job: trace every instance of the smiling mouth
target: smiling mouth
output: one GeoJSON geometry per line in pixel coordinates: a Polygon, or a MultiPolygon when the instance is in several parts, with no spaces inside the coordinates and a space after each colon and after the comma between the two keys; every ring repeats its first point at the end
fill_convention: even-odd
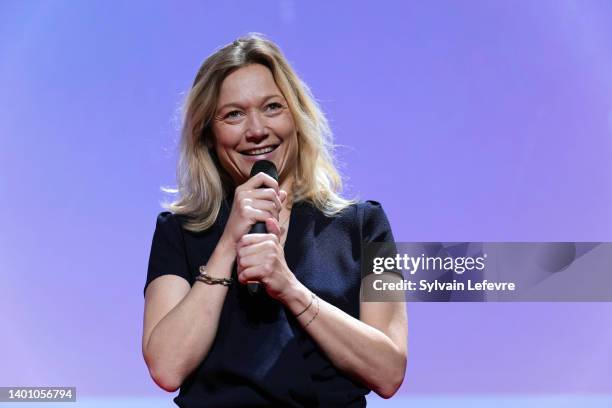
{"type": "Polygon", "coordinates": [[[253,156],[265,154],[269,153],[275,150],[279,145],[272,145],[274,146],[269,146],[260,148],[245,150],[241,152],[240,153],[247,156],[253,156]]]}

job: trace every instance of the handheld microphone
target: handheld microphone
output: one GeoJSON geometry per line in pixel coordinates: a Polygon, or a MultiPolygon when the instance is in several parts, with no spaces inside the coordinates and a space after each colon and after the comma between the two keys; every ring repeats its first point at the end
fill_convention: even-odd
{"type": "MultiPolygon", "coordinates": [[[[278,175],[277,170],[274,164],[267,160],[260,160],[255,162],[251,170],[250,176],[251,178],[258,174],[258,173],[263,172],[278,181],[278,175]]],[[[262,283],[255,281],[248,281],[247,284],[248,292],[252,295],[257,295],[263,290],[261,289],[262,283]]],[[[257,222],[250,228],[249,234],[256,233],[268,233],[264,222],[257,222]]]]}

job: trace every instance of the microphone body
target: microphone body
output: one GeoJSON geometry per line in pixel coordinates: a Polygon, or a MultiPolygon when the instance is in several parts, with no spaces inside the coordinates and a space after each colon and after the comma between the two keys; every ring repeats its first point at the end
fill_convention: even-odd
{"type": "MultiPolygon", "coordinates": [[[[275,166],[272,162],[265,160],[260,160],[255,162],[251,170],[250,176],[251,178],[258,174],[258,173],[263,172],[278,181],[278,175],[277,170],[275,166]]],[[[262,284],[256,281],[248,281],[247,284],[248,292],[253,296],[259,295],[263,293],[262,284]]],[[[249,234],[258,233],[266,233],[268,232],[264,222],[257,222],[250,228],[249,234]]]]}

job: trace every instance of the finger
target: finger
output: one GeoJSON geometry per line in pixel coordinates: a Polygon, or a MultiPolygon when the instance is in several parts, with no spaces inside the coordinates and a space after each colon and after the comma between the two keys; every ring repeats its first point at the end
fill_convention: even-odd
{"type": "Polygon", "coordinates": [[[261,189],[250,190],[246,195],[251,198],[254,199],[266,200],[270,201],[274,203],[278,209],[282,209],[282,202],[280,198],[280,194],[278,194],[274,189],[270,188],[259,188],[261,189]]]}
{"type": "Polygon", "coordinates": [[[241,237],[236,244],[236,250],[238,255],[240,255],[240,251],[244,251],[244,248],[249,247],[256,243],[261,242],[266,239],[265,236],[266,234],[250,233],[252,234],[246,234],[241,237]]]}
{"type": "Polygon", "coordinates": [[[266,227],[268,232],[275,235],[279,238],[280,238],[282,233],[281,230],[279,223],[276,219],[272,218],[268,218],[266,221],[266,227]]]}
{"type": "Polygon", "coordinates": [[[281,203],[285,201],[288,195],[288,193],[284,190],[280,190],[279,195],[281,203]]]}
{"type": "Polygon", "coordinates": [[[278,195],[279,189],[278,182],[273,178],[265,173],[261,172],[246,181],[246,182],[239,187],[248,190],[253,190],[263,186],[269,187],[275,190],[278,195]]]}
{"type": "Polygon", "coordinates": [[[270,213],[274,215],[274,218],[278,218],[278,216],[280,209],[275,202],[263,199],[252,199],[249,204],[250,206],[259,210],[265,211],[270,213]]]}
{"type": "Polygon", "coordinates": [[[280,198],[280,195],[276,193],[273,188],[262,188],[244,192],[244,197],[249,200],[255,200],[268,201],[272,203],[276,209],[280,211],[281,208],[283,208],[283,204],[280,198]]]}
{"type": "Polygon", "coordinates": [[[238,281],[243,284],[245,284],[248,282],[261,282],[265,277],[265,268],[261,265],[255,265],[257,266],[252,266],[244,269],[238,276],[238,281]]]}
{"type": "Polygon", "coordinates": [[[265,222],[267,218],[275,218],[275,214],[269,211],[261,209],[256,208],[252,205],[248,205],[243,208],[243,216],[249,220],[253,224],[257,222],[265,222]]]}
{"type": "Polygon", "coordinates": [[[278,237],[276,235],[269,233],[271,234],[249,234],[249,236],[254,235],[259,235],[265,238],[252,243],[246,244],[240,244],[237,248],[237,257],[246,257],[257,254],[261,255],[262,259],[264,259],[270,255],[275,253],[278,251],[279,241],[278,237]]]}
{"type": "Polygon", "coordinates": [[[241,237],[237,244],[239,248],[267,241],[271,241],[274,243],[279,243],[278,237],[274,234],[268,233],[266,234],[246,234],[241,237]]]}
{"type": "Polygon", "coordinates": [[[259,253],[255,252],[256,253],[251,253],[247,255],[241,255],[237,257],[237,264],[243,271],[251,267],[259,265],[263,263],[264,259],[259,253]]]}
{"type": "MultiPolygon", "coordinates": [[[[272,188],[258,188],[260,189],[248,190],[241,189],[243,190],[235,192],[235,200],[241,209],[248,205],[252,206],[259,209],[264,209],[274,213],[274,210],[280,212],[283,206],[280,195],[272,188]],[[262,201],[270,201],[273,207],[266,203],[262,203],[262,201]],[[261,200],[259,203],[263,205],[253,204],[257,200],[261,200]]],[[[275,215],[278,220],[278,214],[275,214],[275,215]]],[[[244,185],[239,187],[244,189],[244,185]]]]}

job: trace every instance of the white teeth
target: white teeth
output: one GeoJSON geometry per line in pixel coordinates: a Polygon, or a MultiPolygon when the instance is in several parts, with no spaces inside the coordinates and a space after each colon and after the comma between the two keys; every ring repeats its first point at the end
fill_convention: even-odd
{"type": "Polygon", "coordinates": [[[269,147],[251,150],[243,152],[243,154],[252,155],[258,155],[268,153],[274,150],[275,148],[271,146],[269,147]]]}

